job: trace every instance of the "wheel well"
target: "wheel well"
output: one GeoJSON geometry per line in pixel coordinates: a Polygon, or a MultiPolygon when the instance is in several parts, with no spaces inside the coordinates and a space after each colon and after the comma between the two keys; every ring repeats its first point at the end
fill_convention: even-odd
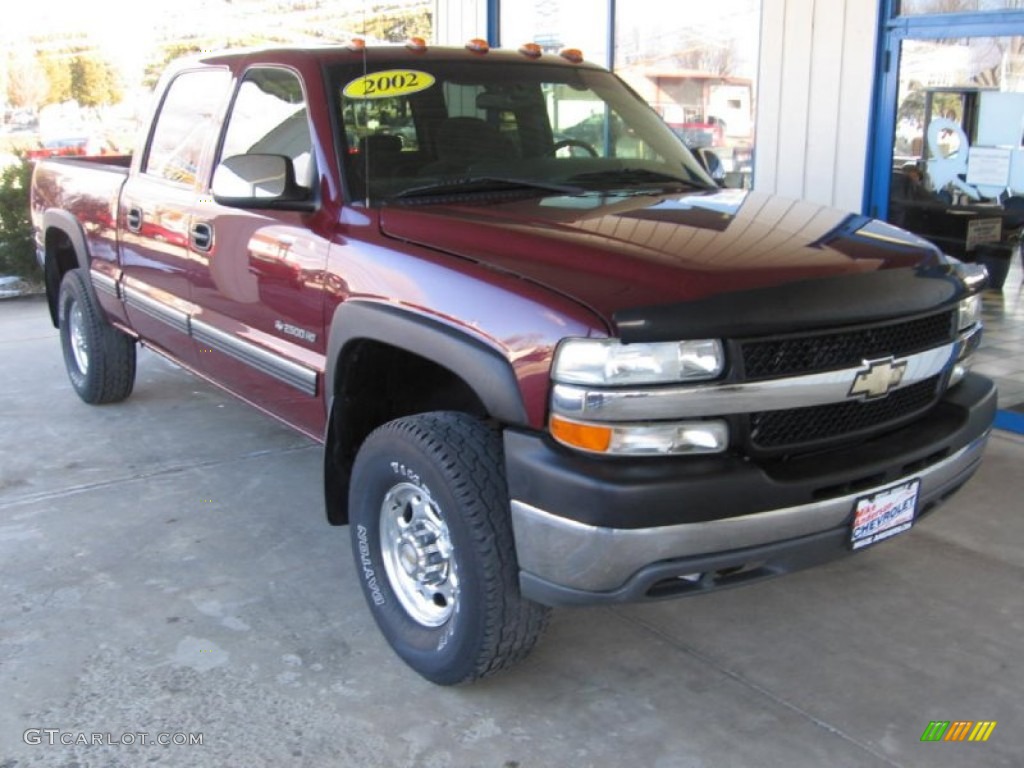
{"type": "Polygon", "coordinates": [[[450,370],[422,356],[388,344],[370,340],[357,340],[349,343],[338,357],[333,396],[325,450],[325,487],[328,519],[331,524],[342,525],[348,522],[347,502],[351,469],[360,445],[375,428],[399,417],[431,411],[459,411],[485,420],[489,415],[480,398],[464,380],[450,370]]]}
{"type": "Polygon", "coordinates": [[[58,304],[61,281],[68,271],[78,266],[78,261],[73,244],[67,234],[59,229],[51,227],[47,231],[45,237],[45,254],[44,277],[47,299],[52,323],[55,327],[59,327],[59,311],[58,304]]]}

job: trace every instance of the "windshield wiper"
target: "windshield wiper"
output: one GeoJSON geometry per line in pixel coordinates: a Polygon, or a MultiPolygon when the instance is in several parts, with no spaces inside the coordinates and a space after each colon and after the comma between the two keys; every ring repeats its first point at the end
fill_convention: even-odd
{"type": "Polygon", "coordinates": [[[584,173],[572,176],[567,181],[589,184],[594,184],[609,188],[657,184],[672,184],[704,190],[715,190],[719,188],[696,180],[686,179],[667,173],[638,168],[619,168],[584,173]]]}
{"type": "Polygon", "coordinates": [[[446,178],[433,183],[409,188],[391,196],[391,199],[403,199],[440,196],[455,194],[467,194],[530,190],[569,195],[578,195],[585,191],[582,187],[538,180],[490,176],[473,176],[461,178],[446,178]]]}

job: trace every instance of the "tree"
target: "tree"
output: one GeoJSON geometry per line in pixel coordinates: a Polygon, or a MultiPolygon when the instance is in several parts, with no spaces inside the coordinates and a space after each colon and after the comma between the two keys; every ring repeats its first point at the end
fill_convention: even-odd
{"type": "Polygon", "coordinates": [[[0,102],[9,102],[9,69],[11,56],[8,54],[0,54],[0,102]]]}
{"type": "Polygon", "coordinates": [[[170,43],[162,46],[156,50],[154,58],[150,60],[145,69],[143,84],[150,89],[155,86],[163,72],[169,63],[179,58],[201,52],[204,48],[199,40],[194,41],[170,43]]]}
{"type": "Polygon", "coordinates": [[[44,69],[37,60],[26,57],[20,57],[13,60],[10,67],[6,94],[8,102],[14,107],[21,108],[36,109],[46,102],[50,86],[49,80],[44,69]]]}
{"type": "Polygon", "coordinates": [[[736,57],[733,47],[735,41],[730,41],[730,45],[720,46],[709,44],[704,44],[676,54],[674,58],[679,67],[722,76],[727,76],[732,74],[736,57]]]}
{"type": "Polygon", "coordinates": [[[72,81],[70,65],[70,60],[66,54],[41,55],[39,61],[47,79],[49,85],[47,94],[44,100],[45,104],[66,102],[72,98],[72,81]]]}
{"type": "Polygon", "coordinates": [[[93,107],[116,103],[121,99],[122,93],[117,75],[110,63],[93,55],[79,54],[72,59],[70,67],[71,95],[82,106],[93,107]]]}
{"type": "Polygon", "coordinates": [[[413,7],[392,9],[371,13],[362,20],[360,33],[366,36],[390,42],[400,42],[415,36],[430,39],[433,26],[431,9],[413,7]]]}
{"type": "Polygon", "coordinates": [[[23,160],[17,164],[4,167],[0,174],[0,275],[16,275],[31,279],[39,279],[39,270],[35,257],[32,226],[29,217],[29,188],[32,171],[31,164],[23,160]]]}

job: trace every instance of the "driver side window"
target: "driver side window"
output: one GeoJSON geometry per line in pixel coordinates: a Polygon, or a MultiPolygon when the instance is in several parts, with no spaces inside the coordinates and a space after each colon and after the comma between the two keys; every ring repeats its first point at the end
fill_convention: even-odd
{"type": "Polygon", "coordinates": [[[305,99],[301,83],[295,74],[287,70],[272,68],[262,68],[248,71],[240,86],[229,117],[220,156],[222,160],[236,155],[255,154],[283,155],[292,161],[297,185],[310,189],[314,182],[314,169],[311,134],[309,126],[305,99]]]}

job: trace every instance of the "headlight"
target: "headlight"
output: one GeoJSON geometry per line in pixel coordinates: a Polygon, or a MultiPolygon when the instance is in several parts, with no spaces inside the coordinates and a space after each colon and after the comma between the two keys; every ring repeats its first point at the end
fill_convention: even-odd
{"type": "Polygon", "coordinates": [[[616,339],[567,339],[558,346],[553,366],[552,379],[565,383],[603,385],[621,385],[654,384],[714,379],[724,370],[724,351],[720,340],[692,340],[656,343],[642,343],[624,344],[616,339]]]}
{"type": "Polygon", "coordinates": [[[953,387],[962,380],[971,369],[974,355],[980,346],[982,335],[980,326],[960,336],[958,355],[950,375],[948,387],[953,387]]]}
{"type": "Polygon", "coordinates": [[[958,330],[962,331],[979,323],[981,319],[981,296],[977,294],[961,301],[958,308],[958,330]]]}

